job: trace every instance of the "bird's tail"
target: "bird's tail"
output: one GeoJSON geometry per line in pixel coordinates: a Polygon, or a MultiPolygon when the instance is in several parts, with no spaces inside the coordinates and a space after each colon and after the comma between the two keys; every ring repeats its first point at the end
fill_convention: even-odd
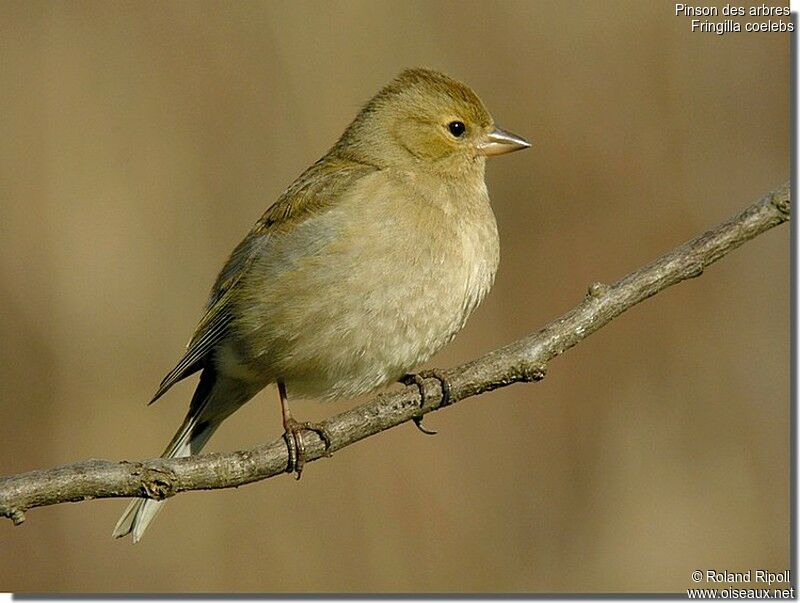
{"type": "MultiPolygon", "coordinates": [[[[206,368],[201,375],[200,381],[192,399],[189,413],[162,455],[166,459],[185,457],[199,453],[219,425],[230,413],[209,412],[213,400],[220,394],[229,394],[231,391],[219,391],[228,388],[223,388],[212,369],[206,368]]],[[[163,506],[164,502],[151,499],[134,499],[117,523],[112,534],[116,539],[131,533],[134,544],[138,542],[145,530],[163,506]]],[[[214,408],[220,407],[223,403],[213,403],[214,408]]],[[[232,409],[238,408],[239,404],[232,409]]]]}

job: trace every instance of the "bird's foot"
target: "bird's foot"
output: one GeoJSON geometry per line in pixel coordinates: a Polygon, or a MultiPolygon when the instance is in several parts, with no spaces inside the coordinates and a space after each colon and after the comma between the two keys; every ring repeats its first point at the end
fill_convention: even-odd
{"type": "Polygon", "coordinates": [[[325,425],[309,422],[299,422],[290,417],[284,423],[285,432],[283,437],[286,441],[289,455],[289,459],[287,467],[287,473],[295,473],[297,481],[300,479],[306,459],[305,448],[302,433],[304,431],[311,431],[317,434],[323,442],[325,446],[325,455],[330,456],[331,439],[325,425]]]}
{"type": "MultiPolygon", "coordinates": [[[[415,373],[410,373],[403,376],[399,381],[405,385],[416,385],[420,393],[420,408],[424,407],[427,401],[424,386],[424,380],[430,378],[436,378],[440,383],[442,394],[441,406],[449,404],[451,388],[449,382],[440,369],[431,369],[415,373]]],[[[436,435],[437,431],[425,429],[422,425],[423,416],[418,416],[413,419],[414,423],[421,432],[427,435],[436,435]]]]}

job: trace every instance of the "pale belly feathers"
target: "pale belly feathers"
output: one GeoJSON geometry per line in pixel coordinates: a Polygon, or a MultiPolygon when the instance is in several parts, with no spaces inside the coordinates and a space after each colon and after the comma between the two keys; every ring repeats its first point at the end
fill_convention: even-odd
{"type": "Polygon", "coordinates": [[[306,220],[290,232],[270,239],[243,284],[243,295],[236,312],[235,333],[216,351],[218,368],[231,376],[264,385],[283,379],[291,397],[336,398],[356,396],[394,380],[424,362],[453,338],[492,286],[499,258],[497,228],[483,180],[465,194],[454,194],[442,183],[434,202],[414,193],[405,198],[391,197],[393,190],[413,188],[388,186],[386,176],[368,178],[336,206],[306,220]]]}

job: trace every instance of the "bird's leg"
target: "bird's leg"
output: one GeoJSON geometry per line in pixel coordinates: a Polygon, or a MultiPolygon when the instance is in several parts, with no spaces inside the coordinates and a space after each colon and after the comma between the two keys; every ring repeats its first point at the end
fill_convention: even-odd
{"type": "MultiPolygon", "coordinates": [[[[406,385],[416,385],[420,393],[420,408],[424,407],[427,401],[424,386],[424,380],[428,378],[435,378],[440,382],[442,397],[441,406],[449,404],[451,388],[449,382],[440,369],[431,369],[415,373],[410,373],[403,376],[399,381],[406,385]]],[[[423,416],[413,418],[413,420],[418,429],[427,435],[436,435],[437,431],[425,429],[422,425],[423,416]]]]}
{"type": "Polygon", "coordinates": [[[289,458],[287,469],[288,473],[296,473],[296,479],[300,479],[305,462],[305,448],[302,436],[302,431],[312,431],[318,434],[324,443],[326,456],[330,456],[329,450],[331,443],[330,436],[323,425],[309,422],[299,422],[294,419],[289,408],[286,387],[283,381],[278,381],[278,387],[282,410],[284,431],[284,438],[287,443],[289,458]]]}

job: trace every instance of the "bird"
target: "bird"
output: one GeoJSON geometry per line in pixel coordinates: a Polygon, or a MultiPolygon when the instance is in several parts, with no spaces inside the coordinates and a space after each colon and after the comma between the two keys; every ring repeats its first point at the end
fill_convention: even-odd
{"type": "MultiPolygon", "coordinates": [[[[481,99],[468,85],[430,68],[409,68],[400,73],[365,104],[329,151],[300,175],[268,209],[230,255],[212,287],[203,315],[179,363],[165,376],[150,403],[155,402],[179,381],[201,372],[185,419],[161,457],[176,458],[198,454],[221,423],[267,385],[277,384],[289,457],[288,472],[300,475],[304,461],[303,432],[315,431],[329,447],[330,440],[323,426],[293,419],[288,398],[331,400],[355,397],[407,377],[411,369],[425,362],[456,335],[493,285],[499,262],[498,230],[485,182],[485,159],[530,147],[526,139],[497,127],[481,99]]],[[[112,531],[115,538],[130,534],[136,543],[165,502],[136,497],[112,531]]]]}

